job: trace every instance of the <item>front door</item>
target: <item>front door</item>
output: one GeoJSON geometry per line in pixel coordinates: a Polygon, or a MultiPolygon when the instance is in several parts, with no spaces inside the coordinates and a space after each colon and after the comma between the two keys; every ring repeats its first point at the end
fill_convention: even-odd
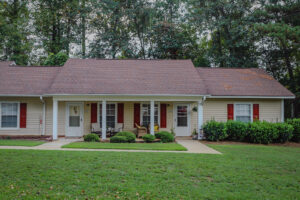
{"type": "Polygon", "coordinates": [[[83,134],[83,104],[81,103],[67,103],[67,108],[66,115],[67,113],[66,126],[66,136],[69,137],[81,137],[83,134]]]}
{"type": "Polygon", "coordinates": [[[190,128],[190,119],[189,104],[175,104],[174,107],[174,125],[175,123],[174,130],[176,136],[189,136],[191,135],[190,128]]]}

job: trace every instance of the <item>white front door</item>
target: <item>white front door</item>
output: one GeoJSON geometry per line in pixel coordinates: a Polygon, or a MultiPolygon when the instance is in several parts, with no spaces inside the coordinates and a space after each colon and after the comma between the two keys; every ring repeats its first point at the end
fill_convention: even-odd
{"type": "Polygon", "coordinates": [[[189,104],[175,104],[174,107],[174,131],[177,137],[178,136],[189,136],[191,135],[190,128],[190,108],[189,104]]]}
{"type": "Polygon", "coordinates": [[[67,117],[66,118],[66,136],[69,137],[79,137],[83,136],[83,104],[81,103],[67,103],[66,112],[67,117]]]}

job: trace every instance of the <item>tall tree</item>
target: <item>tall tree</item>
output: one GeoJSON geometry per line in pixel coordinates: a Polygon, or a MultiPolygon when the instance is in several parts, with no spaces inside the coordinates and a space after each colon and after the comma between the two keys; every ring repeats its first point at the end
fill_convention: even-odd
{"type": "Polygon", "coordinates": [[[133,53],[130,44],[130,38],[128,21],[128,17],[126,14],[126,10],[129,5],[127,0],[117,0],[113,1],[107,0],[100,1],[94,0],[93,2],[94,12],[94,16],[91,21],[91,26],[94,31],[94,38],[90,45],[90,56],[93,57],[102,58],[106,57],[115,58],[118,56],[132,57],[133,53]]]}
{"type": "Polygon", "coordinates": [[[48,54],[51,53],[57,54],[59,52],[63,50],[69,54],[70,50],[70,44],[76,41],[78,26],[77,20],[79,17],[79,0],[35,0],[32,6],[34,10],[33,13],[34,19],[35,33],[43,42],[43,46],[45,50],[48,54]]]}
{"type": "Polygon", "coordinates": [[[253,24],[251,16],[255,0],[237,0],[233,1],[225,0],[189,0],[189,10],[188,14],[190,19],[190,23],[193,23],[195,27],[199,27],[199,33],[203,35],[209,35],[213,44],[210,49],[210,54],[216,66],[225,67],[255,67],[257,66],[255,50],[255,41],[256,35],[253,31],[253,24]]]}
{"type": "MultiPolygon", "coordinates": [[[[258,19],[254,29],[259,32],[261,37],[260,41],[261,45],[259,49],[261,57],[260,56],[261,61],[265,66],[267,70],[271,72],[275,77],[285,85],[293,92],[297,94],[297,99],[293,102],[295,112],[300,106],[299,83],[295,74],[299,71],[300,51],[300,1],[294,0],[261,0],[258,9],[256,9],[254,16],[258,19]]],[[[296,115],[300,115],[299,110],[296,115]]],[[[292,111],[292,117],[294,114],[292,111]]]]}
{"type": "Polygon", "coordinates": [[[10,60],[15,62],[20,65],[28,65],[29,56],[32,46],[32,44],[29,39],[30,33],[28,24],[29,22],[29,13],[28,8],[26,2],[19,0],[15,0],[11,1],[4,1],[0,2],[0,60],[10,60]]]}

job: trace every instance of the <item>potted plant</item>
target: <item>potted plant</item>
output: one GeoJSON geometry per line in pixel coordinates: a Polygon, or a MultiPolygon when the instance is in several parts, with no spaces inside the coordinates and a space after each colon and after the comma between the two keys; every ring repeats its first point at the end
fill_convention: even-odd
{"type": "Polygon", "coordinates": [[[192,133],[192,139],[197,140],[198,138],[198,134],[196,129],[194,129],[192,133]]]}

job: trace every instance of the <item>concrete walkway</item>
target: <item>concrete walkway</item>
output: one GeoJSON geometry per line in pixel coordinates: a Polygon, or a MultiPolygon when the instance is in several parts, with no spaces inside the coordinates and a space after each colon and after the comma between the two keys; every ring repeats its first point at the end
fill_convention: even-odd
{"type": "Polygon", "coordinates": [[[15,146],[0,146],[0,149],[19,149],[26,150],[24,149],[33,150],[52,150],[73,151],[91,151],[112,152],[160,152],[167,153],[165,152],[174,153],[184,153],[215,154],[221,154],[221,153],[195,140],[189,140],[177,139],[177,143],[182,145],[183,146],[189,150],[187,151],[170,151],[148,150],[134,150],[112,149],[89,149],[67,148],[61,148],[62,146],[73,142],[82,141],[82,139],[70,139],[60,138],[59,140],[45,143],[41,145],[33,147],[15,146]]]}

